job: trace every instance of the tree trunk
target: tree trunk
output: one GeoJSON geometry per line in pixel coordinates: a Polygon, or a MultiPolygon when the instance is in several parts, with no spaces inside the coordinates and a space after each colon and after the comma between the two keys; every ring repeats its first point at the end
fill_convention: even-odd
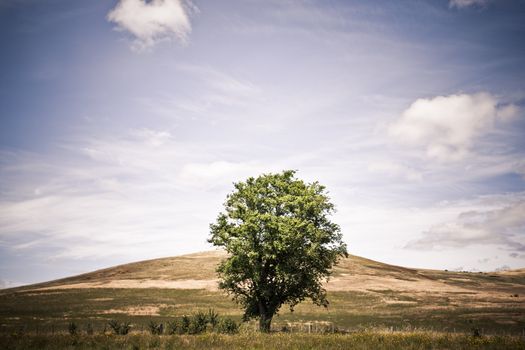
{"type": "Polygon", "coordinates": [[[259,301],[259,330],[262,332],[266,333],[270,332],[272,317],[273,319],[273,312],[271,312],[265,303],[261,301],[259,301]]]}
{"type": "Polygon", "coordinates": [[[264,314],[264,313],[260,315],[259,322],[259,330],[264,333],[266,333],[270,332],[271,324],[273,316],[273,315],[264,314]]]}

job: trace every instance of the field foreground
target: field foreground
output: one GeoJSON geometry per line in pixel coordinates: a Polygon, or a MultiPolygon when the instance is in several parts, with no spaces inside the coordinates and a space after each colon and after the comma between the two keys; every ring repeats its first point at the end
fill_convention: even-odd
{"type": "Polygon", "coordinates": [[[208,334],[191,336],[156,336],[145,334],[136,334],[124,336],[95,335],[91,336],[73,336],[61,334],[50,336],[15,336],[0,336],[0,342],[4,349],[138,349],[218,349],[302,349],[392,349],[416,350],[423,349],[503,349],[510,350],[525,349],[523,338],[507,336],[492,336],[476,337],[464,335],[427,332],[412,333],[408,332],[385,333],[379,332],[360,332],[346,335],[336,334],[323,335],[317,334],[266,334],[254,333],[231,335],[208,334]]]}

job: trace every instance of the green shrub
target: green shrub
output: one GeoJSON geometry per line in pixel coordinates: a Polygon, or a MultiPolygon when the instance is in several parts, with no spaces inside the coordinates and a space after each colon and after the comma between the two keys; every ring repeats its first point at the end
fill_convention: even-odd
{"type": "Polygon", "coordinates": [[[233,334],[237,333],[239,329],[239,325],[233,320],[229,318],[221,318],[218,322],[217,327],[217,331],[220,333],[229,334],[233,334]]]}
{"type": "Polygon", "coordinates": [[[208,309],[207,318],[207,322],[214,328],[216,327],[219,321],[219,316],[217,312],[216,312],[212,309],[208,309]]]}
{"type": "Polygon", "coordinates": [[[75,322],[69,322],[68,327],[68,331],[70,335],[76,335],[77,333],[78,328],[75,322]]]}
{"type": "Polygon", "coordinates": [[[155,321],[151,320],[148,325],[151,334],[155,335],[159,335],[163,334],[164,328],[163,324],[161,323],[156,323],[155,321]]]}
{"type": "Polygon", "coordinates": [[[191,334],[197,334],[205,332],[207,327],[208,321],[207,314],[204,313],[199,311],[191,317],[191,321],[188,329],[188,333],[191,334]]]}
{"type": "Polygon", "coordinates": [[[129,322],[123,322],[121,323],[115,320],[109,320],[108,324],[115,334],[120,335],[124,335],[128,334],[130,329],[131,329],[131,326],[129,322]]]}
{"type": "Polygon", "coordinates": [[[122,322],[120,328],[120,333],[121,335],[125,335],[128,334],[131,328],[131,326],[129,322],[122,322]]]}
{"type": "Polygon", "coordinates": [[[86,334],[89,335],[93,335],[94,333],[93,327],[91,323],[88,323],[86,326],[86,334]]]}
{"type": "Polygon", "coordinates": [[[478,328],[472,328],[471,331],[473,333],[471,333],[473,337],[481,337],[481,330],[478,328]]]}
{"type": "Polygon", "coordinates": [[[110,320],[108,323],[109,327],[112,329],[115,334],[119,334],[120,332],[120,323],[118,321],[114,320],[110,320]]]}
{"type": "Polygon", "coordinates": [[[120,330],[120,323],[118,321],[114,320],[110,320],[108,323],[109,327],[112,329],[115,334],[119,334],[120,330]]]}
{"type": "Polygon", "coordinates": [[[181,319],[180,327],[180,333],[188,333],[190,328],[191,320],[189,316],[185,315],[183,315],[181,319]]]}
{"type": "MultiPolygon", "coordinates": [[[[200,334],[209,331],[216,331],[220,333],[232,334],[237,333],[239,329],[239,325],[232,320],[233,319],[219,317],[219,314],[212,309],[208,309],[207,313],[200,311],[190,316],[184,315],[180,318],[176,318],[166,323],[166,334],[172,335],[175,334],[200,334]]],[[[162,327],[162,324],[158,324],[152,321],[149,324],[150,332],[155,335],[162,334],[162,329],[159,333],[159,327],[162,327]]]]}
{"type": "Polygon", "coordinates": [[[167,322],[166,331],[168,335],[178,334],[182,334],[184,332],[180,331],[182,330],[181,323],[178,319],[174,319],[173,321],[169,321],[167,322]]]}

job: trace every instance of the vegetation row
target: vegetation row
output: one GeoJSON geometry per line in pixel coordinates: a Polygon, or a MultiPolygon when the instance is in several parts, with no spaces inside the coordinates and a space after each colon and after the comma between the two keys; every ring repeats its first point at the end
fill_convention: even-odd
{"type": "MultiPolygon", "coordinates": [[[[234,334],[238,332],[239,326],[233,319],[225,317],[220,317],[219,314],[210,308],[207,312],[200,311],[191,315],[183,315],[182,317],[176,318],[164,323],[151,320],[148,325],[149,332],[153,335],[161,335],[165,334],[169,335],[180,334],[200,334],[206,332],[215,332],[223,334],[234,334]]],[[[125,321],[111,320],[106,324],[110,331],[116,335],[126,335],[132,330],[132,323],[125,321]]],[[[68,324],[68,333],[75,336],[81,332],[79,325],[73,321],[68,324]]],[[[94,332],[91,323],[87,323],[85,330],[87,335],[93,335],[94,332]]],[[[106,327],[103,332],[106,333],[106,327]]]]}

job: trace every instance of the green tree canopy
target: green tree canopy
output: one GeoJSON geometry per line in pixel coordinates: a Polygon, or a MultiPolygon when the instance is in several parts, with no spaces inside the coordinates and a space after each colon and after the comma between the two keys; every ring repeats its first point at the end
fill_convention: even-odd
{"type": "Polygon", "coordinates": [[[227,258],[221,262],[217,270],[220,278],[220,287],[230,293],[239,304],[244,307],[244,319],[259,318],[260,331],[269,331],[272,319],[282,305],[287,304],[292,310],[295,305],[308,298],[318,305],[327,306],[328,302],[322,283],[330,274],[330,270],[340,257],[347,256],[346,245],[342,240],[339,226],[328,219],[334,211],[334,206],[329,200],[324,187],[317,182],[306,183],[295,177],[295,171],[288,170],[277,174],[266,174],[234,184],[235,190],[227,196],[224,212],[220,213],[216,222],[210,225],[211,231],[209,242],[218,247],[222,247],[229,253],[227,258]]]}

